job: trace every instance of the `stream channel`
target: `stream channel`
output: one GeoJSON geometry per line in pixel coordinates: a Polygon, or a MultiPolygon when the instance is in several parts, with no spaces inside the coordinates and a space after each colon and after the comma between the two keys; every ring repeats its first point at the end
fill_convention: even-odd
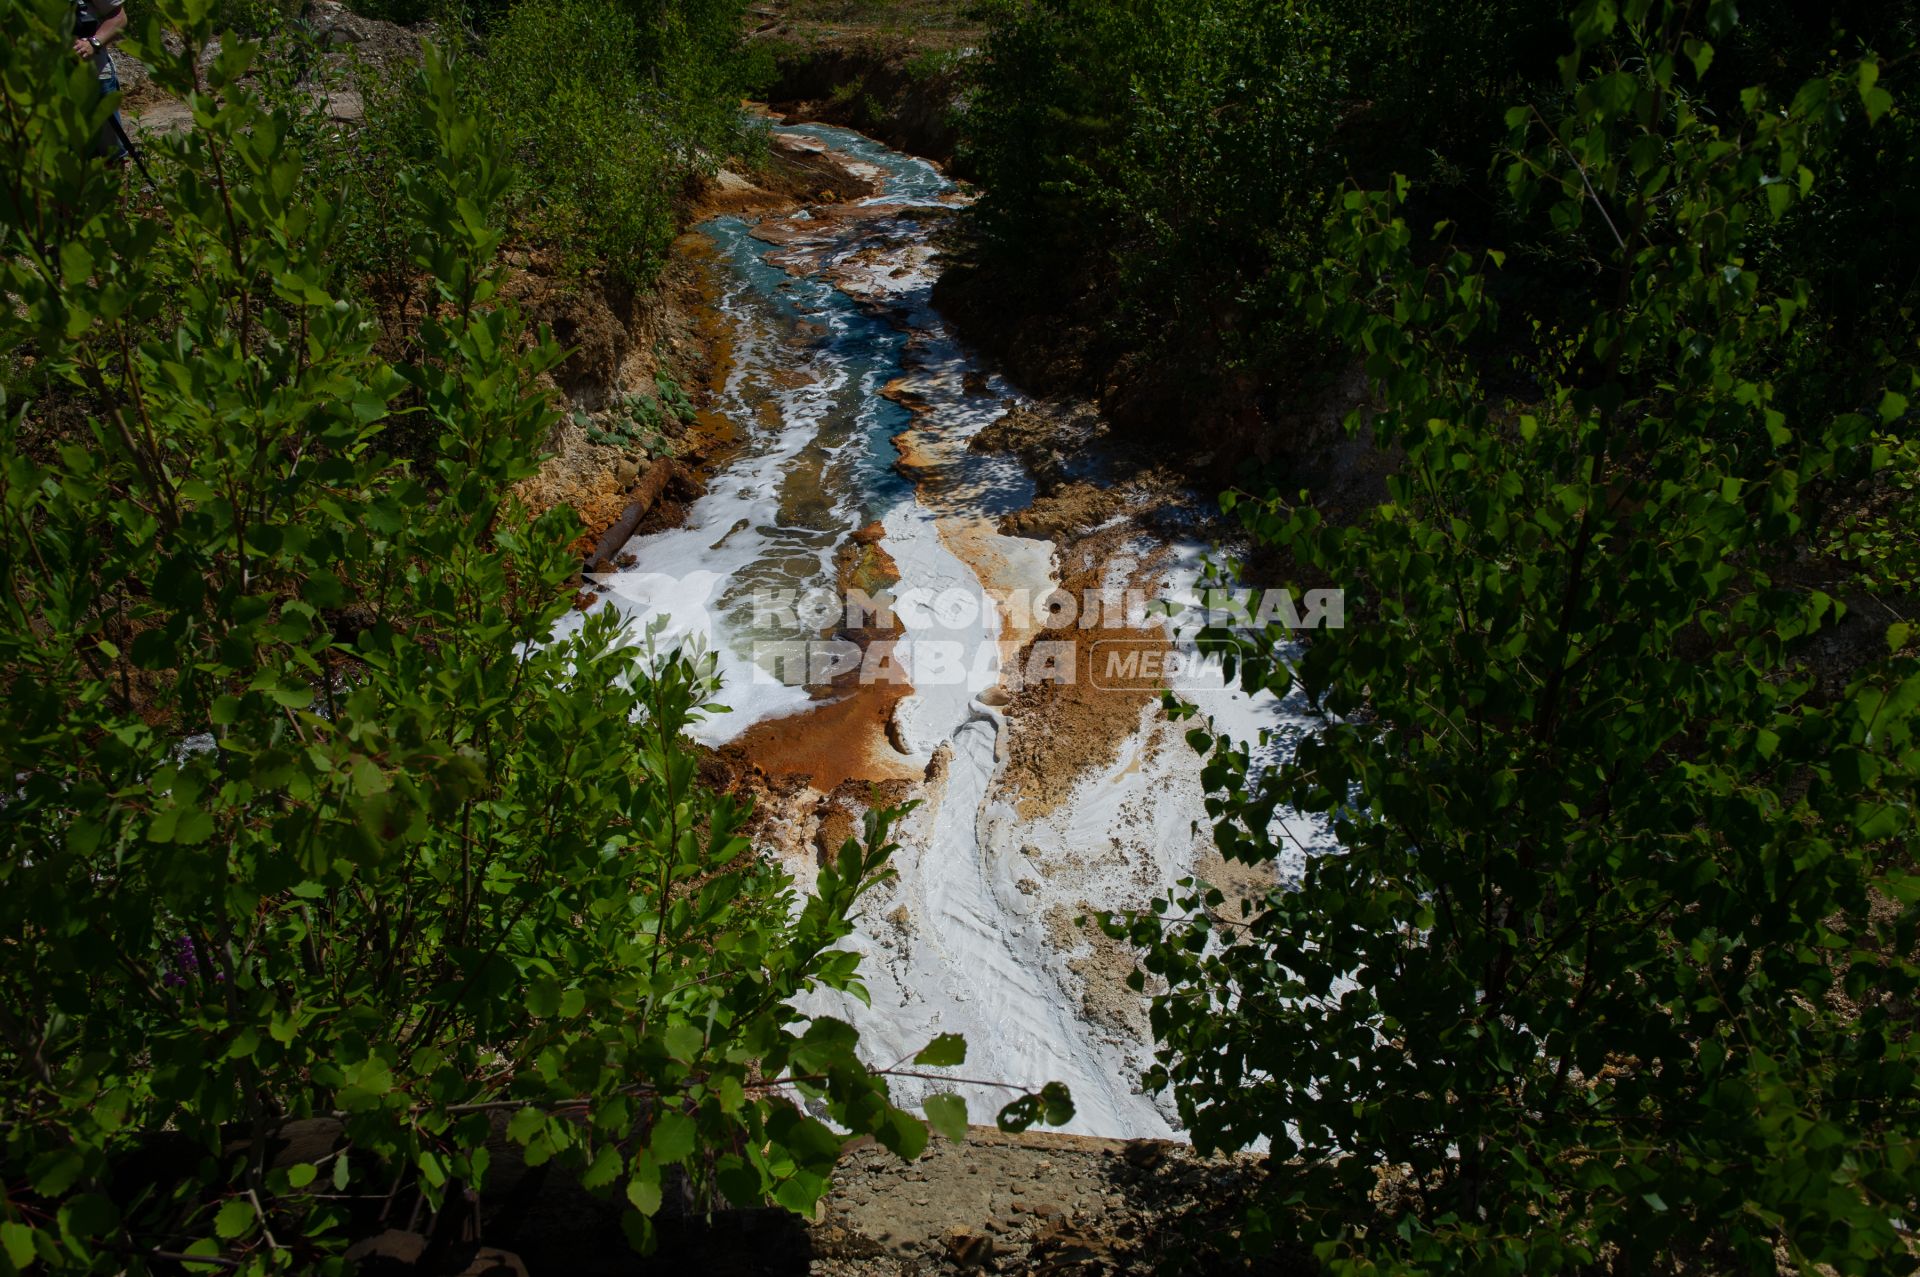
{"type": "MultiPolygon", "coordinates": [[[[870,1003],[820,994],[804,1010],[851,1020],[871,1063],[890,1066],[943,1032],[967,1039],[966,1077],[1071,1087],[1077,1112],[1069,1131],[1113,1137],[1178,1136],[1171,1101],[1142,1092],[1137,1079],[1152,1055],[1143,999],[1124,986],[1131,958],[1078,919],[1090,909],[1139,907],[1187,875],[1225,873],[1208,832],[1198,756],[1151,696],[1139,695],[1100,749],[1052,748],[1049,723],[1009,723],[1022,710],[1021,680],[1061,671],[1034,661],[1045,599],[1069,571],[1055,542],[1003,534],[999,520],[1034,500],[1034,484],[1012,455],[969,449],[970,439],[1022,401],[1018,391],[963,347],[931,304],[941,228],[965,196],[933,166],[838,127],[780,126],[786,145],[825,149],[877,184],[874,197],[774,216],[716,218],[699,229],[713,240],[720,326],[730,349],[718,402],[738,445],[678,527],[633,538],[616,575],[601,578],[603,601],[641,619],[666,615],[666,637],[696,637],[718,656],[726,708],[694,733],[708,746],[738,745],[769,774],[807,774],[820,792],[875,786],[920,803],[897,829],[896,877],[868,897],[856,937],[870,1003]],[[849,632],[839,600],[860,562],[896,577],[897,628],[849,632]],[[1009,735],[1017,726],[1035,740],[1060,792],[1043,801],[1018,790],[1009,772],[1009,735]]],[[[1119,519],[1096,538],[1100,587],[1174,598],[1192,590],[1211,547],[1119,519]]],[[[1303,722],[1293,707],[1195,675],[1180,690],[1227,733],[1281,749],[1303,722]]],[[[901,1103],[957,1088],[976,1122],[990,1122],[1008,1091],[906,1079],[894,1083],[901,1103]]],[[[1192,651],[1178,626],[1134,617],[1157,649],[1192,651]]],[[[804,888],[813,873],[813,846],[796,831],[783,857],[804,888]]],[[[1320,836],[1301,820],[1283,878],[1320,836]]],[[[1079,679],[1096,674],[1081,644],[1079,679]]]]}

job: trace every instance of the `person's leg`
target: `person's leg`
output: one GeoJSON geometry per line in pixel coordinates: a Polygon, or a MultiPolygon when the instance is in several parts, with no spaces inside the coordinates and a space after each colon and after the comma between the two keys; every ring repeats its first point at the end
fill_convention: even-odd
{"type": "MultiPolygon", "coordinates": [[[[102,130],[97,147],[97,154],[111,163],[118,164],[124,163],[127,153],[124,137],[124,124],[117,110],[102,130]]],[[[101,74],[99,80],[101,94],[116,93],[120,90],[117,74],[110,61],[101,74]]]]}

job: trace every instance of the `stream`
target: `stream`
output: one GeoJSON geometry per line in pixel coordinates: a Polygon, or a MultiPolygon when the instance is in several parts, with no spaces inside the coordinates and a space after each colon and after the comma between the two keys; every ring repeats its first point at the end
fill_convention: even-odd
{"type": "MultiPolygon", "coordinates": [[[[1076,919],[1091,909],[1139,907],[1183,877],[1221,865],[1207,829],[1198,757],[1148,696],[1093,748],[1053,746],[1048,722],[1013,723],[1026,646],[1041,624],[1023,600],[1045,597],[1069,570],[1055,542],[1003,534],[1000,519],[1034,501],[1034,484],[1011,455],[970,449],[969,440],[1022,400],[1017,390],[963,348],[931,305],[939,228],[963,196],[935,167],[841,128],[780,126],[787,145],[828,150],[879,186],[872,198],[762,218],[718,217],[701,228],[715,246],[719,318],[731,350],[717,404],[738,444],[679,527],[633,538],[602,596],[638,620],[667,617],[665,639],[698,639],[718,657],[724,708],[695,731],[704,744],[739,748],[770,775],[809,775],[820,799],[815,817],[797,817],[782,855],[804,887],[815,870],[808,821],[877,785],[921,804],[897,827],[896,877],[869,896],[856,937],[870,1003],[821,993],[802,1009],[852,1020],[871,1063],[892,1066],[941,1033],[962,1033],[969,1046],[961,1076],[1031,1085],[1059,1079],[1071,1088],[1078,1113],[1068,1131],[1116,1137],[1177,1136],[1171,1101],[1141,1092],[1137,1079],[1152,1055],[1143,999],[1125,988],[1128,955],[1076,919]],[[839,609],[851,562],[891,569],[899,626],[854,633],[839,609]],[[1016,727],[1036,742],[1061,792],[1045,802],[1015,789],[1008,742],[1016,727]]],[[[1104,588],[1142,587],[1163,598],[1191,592],[1210,547],[1117,520],[1100,529],[1098,575],[1104,588]]],[[[1281,750],[1302,721],[1292,707],[1196,677],[1181,692],[1232,735],[1281,750]]],[[[899,1102],[957,1089],[975,1122],[988,1122],[1013,1092],[905,1079],[894,1083],[899,1102]]],[[[1321,836],[1303,821],[1292,833],[1303,854],[1321,836]]],[[[1172,629],[1172,647],[1190,651],[1185,630],[1172,629]]]]}

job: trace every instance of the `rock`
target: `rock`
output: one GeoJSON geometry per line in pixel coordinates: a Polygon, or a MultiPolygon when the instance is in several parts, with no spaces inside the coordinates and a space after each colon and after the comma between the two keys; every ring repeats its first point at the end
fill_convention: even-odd
{"type": "Polygon", "coordinates": [[[618,484],[624,487],[630,487],[639,477],[639,467],[632,459],[623,458],[615,465],[615,477],[618,484]]]}
{"type": "MultiPolygon", "coordinates": [[[[871,604],[863,603],[859,609],[869,623],[880,621],[891,604],[879,602],[887,591],[899,581],[899,569],[890,556],[872,539],[862,540],[858,533],[836,552],[836,567],[841,589],[848,592],[859,591],[875,602],[871,604]]],[[[877,637],[891,632],[888,627],[875,624],[871,627],[877,637]]]]}
{"type": "Polygon", "coordinates": [[[1057,451],[1050,450],[1032,459],[1030,469],[1036,488],[1041,495],[1052,495],[1068,482],[1066,459],[1057,451]]]}
{"type": "Polygon", "coordinates": [[[814,837],[816,861],[823,869],[833,863],[847,839],[859,834],[859,825],[853,813],[840,804],[830,802],[822,808],[814,837]]]}
{"type": "Polygon", "coordinates": [[[350,11],[347,6],[334,0],[316,0],[309,12],[309,21],[314,30],[325,38],[329,44],[359,44],[364,42],[369,34],[367,21],[350,11]]]}
{"type": "Polygon", "coordinates": [[[991,1254],[991,1241],[985,1234],[961,1227],[957,1227],[949,1231],[945,1239],[945,1248],[950,1261],[962,1267],[974,1266],[985,1261],[991,1254]]]}
{"type": "Polygon", "coordinates": [[[911,757],[915,751],[909,738],[909,730],[903,722],[901,707],[907,703],[905,699],[895,704],[888,720],[886,732],[889,741],[895,751],[904,756],[911,757]]]}
{"type": "Polygon", "coordinates": [[[363,97],[359,92],[351,90],[339,90],[322,95],[325,112],[330,119],[340,122],[355,123],[364,119],[365,109],[363,97]]]}
{"type": "Polygon", "coordinates": [[[466,1267],[459,1272],[458,1277],[529,1277],[528,1269],[519,1257],[509,1252],[490,1247],[480,1247],[466,1267]]]}
{"type": "Polygon", "coordinates": [[[1127,1142],[1123,1155],[1128,1164],[1138,1169],[1147,1170],[1155,1168],[1165,1160],[1170,1145],[1169,1141],[1139,1139],[1127,1142]]]}
{"type": "Polygon", "coordinates": [[[852,533],[850,539],[854,543],[860,545],[870,545],[878,542],[884,537],[884,528],[882,523],[876,520],[852,533]]]}
{"type": "Polygon", "coordinates": [[[1051,435],[1054,426],[1046,417],[1029,406],[1016,404],[1003,416],[974,434],[969,441],[969,449],[976,452],[1006,451],[1018,453],[1051,435]]]}
{"type": "Polygon", "coordinates": [[[952,758],[952,749],[950,743],[942,742],[935,750],[926,767],[923,779],[930,784],[945,780],[952,758]]]}
{"type": "Polygon", "coordinates": [[[1003,686],[995,685],[982,691],[977,698],[981,704],[996,708],[1003,707],[1009,704],[1011,700],[1011,696],[1003,686]]]}
{"type": "Polygon", "coordinates": [[[1105,1239],[1084,1231],[1069,1229],[1057,1223],[1047,1225],[1036,1239],[1036,1249],[1045,1251],[1050,1259],[1060,1262],[1095,1263],[1110,1263],[1113,1257],[1112,1248],[1105,1239]]]}
{"type": "Polygon", "coordinates": [[[501,1249],[468,1243],[455,1247],[450,1255],[444,1251],[429,1261],[430,1239],[419,1233],[390,1229],[354,1244],[344,1255],[361,1277],[381,1277],[386,1274],[444,1273],[459,1277],[529,1277],[528,1269],[519,1256],[501,1249]]]}
{"type": "Polygon", "coordinates": [[[410,1272],[415,1266],[428,1247],[428,1238],[422,1234],[396,1229],[390,1229],[352,1244],[345,1253],[344,1259],[359,1266],[357,1271],[367,1277],[376,1277],[382,1273],[410,1272]]]}

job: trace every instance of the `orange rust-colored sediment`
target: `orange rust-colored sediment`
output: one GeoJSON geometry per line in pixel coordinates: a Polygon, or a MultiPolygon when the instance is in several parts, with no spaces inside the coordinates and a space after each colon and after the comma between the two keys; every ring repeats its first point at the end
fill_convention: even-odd
{"type": "MultiPolygon", "coordinates": [[[[913,689],[904,682],[862,683],[856,672],[836,680],[838,696],[797,714],[754,725],[738,741],[746,757],[770,776],[807,776],[813,789],[826,793],[849,780],[877,782],[918,778],[919,770],[892,748],[888,730],[896,705],[913,689]]],[[[881,527],[877,522],[855,532],[836,556],[841,591],[858,588],[873,596],[897,583],[899,571],[880,544],[881,527]]],[[[888,626],[828,631],[857,644],[863,652],[881,656],[905,633],[896,615],[888,626]]]]}
{"type": "Polygon", "coordinates": [[[887,731],[895,705],[913,690],[905,684],[869,683],[842,697],[789,716],[756,723],[737,742],[745,757],[769,776],[807,776],[810,787],[825,793],[850,780],[878,782],[917,779],[922,770],[890,748],[887,731]]]}
{"type": "MultiPolygon", "coordinates": [[[[1079,624],[1046,630],[1040,637],[1074,644],[1076,677],[1071,683],[1036,683],[1023,688],[1010,707],[1006,783],[1017,796],[1016,809],[1023,819],[1046,816],[1068,798],[1081,775],[1113,765],[1160,685],[1156,676],[1125,680],[1099,677],[1098,660],[1115,647],[1164,653],[1170,646],[1163,628],[1154,622],[1137,629],[1103,616],[1098,625],[1082,628],[1079,624]]],[[[1074,598],[1102,589],[1108,557],[1125,552],[1125,529],[1082,537],[1063,566],[1060,588],[1074,598]]],[[[1145,586],[1157,566],[1156,555],[1140,565],[1128,586],[1145,586]]]]}

